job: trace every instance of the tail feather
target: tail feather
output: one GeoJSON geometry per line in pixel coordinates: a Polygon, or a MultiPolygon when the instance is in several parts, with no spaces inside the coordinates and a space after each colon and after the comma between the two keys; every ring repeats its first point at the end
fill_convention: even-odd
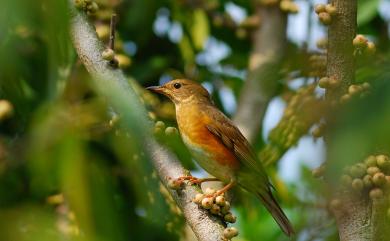
{"type": "Polygon", "coordinates": [[[258,193],[258,195],[266,209],[270,212],[274,219],[283,231],[287,236],[291,236],[295,233],[294,232],[293,228],[289,220],[273,196],[270,189],[264,194],[262,194],[258,193]]]}

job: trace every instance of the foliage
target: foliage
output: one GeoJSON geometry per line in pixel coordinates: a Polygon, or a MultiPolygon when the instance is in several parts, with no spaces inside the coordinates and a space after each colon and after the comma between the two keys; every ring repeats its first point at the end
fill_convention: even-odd
{"type": "MultiPolygon", "coordinates": [[[[165,189],[160,183],[147,156],[138,140],[137,131],[144,123],[133,123],[131,107],[128,115],[118,115],[99,93],[76,55],[68,35],[68,2],[64,0],[15,1],[5,0],[0,5],[0,100],[5,100],[12,105],[8,115],[0,115],[0,220],[0,240],[77,240],[182,240],[189,237],[182,215],[165,189]],[[124,120],[132,124],[134,130],[124,131],[119,123],[124,120]]],[[[90,16],[102,41],[107,41],[109,17],[113,11],[118,13],[116,52],[123,56],[118,61],[149,111],[150,120],[163,121],[166,126],[175,126],[174,111],[172,104],[145,91],[143,87],[160,84],[168,79],[186,77],[202,83],[209,88],[216,105],[231,116],[245,82],[249,57],[253,47],[252,36],[258,23],[244,25],[242,21],[254,15],[260,1],[225,0],[199,1],[175,0],[152,0],[118,1],[98,0],[100,11],[90,16]],[[244,19],[236,20],[232,16],[231,6],[245,13],[244,19]]],[[[323,90],[311,88],[312,94],[319,103],[296,107],[290,100],[303,98],[296,86],[307,88],[314,85],[320,76],[313,74],[313,57],[324,53],[289,38],[286,42],[288,56],[277,71],[280,76],[276,98],[295,108],[295,117],[306,116],[303,128],[298,128],[299,120],[293,126],[287,108],[279,124],[274,120],[275,129],[255,148],[260,157],[273,155],[271,151],[276,149],[278,153],[270,159],[273,164],[267,167],[282,204],[297,230],[296,240],[338,240],[336,227],[327,207],[328,190],[322,182],[313,178],[307,165],[298,166],[302,175],[292,182],[285,182],[274,164],[291,151],[308,132],[320,124],[327,110],[323,105],[323,90]],[[288,145],[289,128],[295,133],[288,145]],[[282,142],[283,147],[271,146],[282,142]]],[[[353,100],[333,114],[335,121],[327,127],[329,159],[333,159],[330,176],[336,180],[343,167],[358,162],[369,154],[390,153],[389,77],[389,44],[388,23],[378,11],[380,1],[359,1],[358,32],[367,35],[376,43],[377,53],[373,56],[357,55],[356,85],[369,81],[372,87],[367,98],[353,100]]],[[[234,191],[234,212],[238,217],[239,240],[287,240],[255,197],[239,191],[234,191]]],[[[194,171],[198,170],[179,138],[168,136],[159,130],[155,138],[178,155],[185,167],[194,171]]],[[[117,104],[125,108],[132,105],[117,97],[117,104]]],[[[304,42],[310,46],[312,41],[309,36],[304,42]]],[[[318,20],[305,18],[304,24],[318,20]]],[[[311,100],[305,99],[298,104],[311,100]]]]}

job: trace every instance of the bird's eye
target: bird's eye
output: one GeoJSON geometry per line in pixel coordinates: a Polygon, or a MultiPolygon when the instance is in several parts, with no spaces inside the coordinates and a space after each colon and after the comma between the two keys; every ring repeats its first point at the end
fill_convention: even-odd
{"type": "Polygon", "coordinates": [[[181,86],[181,84],[179,83],[175,83],[174,86],[174,88],[179,89],[181,86]]]}

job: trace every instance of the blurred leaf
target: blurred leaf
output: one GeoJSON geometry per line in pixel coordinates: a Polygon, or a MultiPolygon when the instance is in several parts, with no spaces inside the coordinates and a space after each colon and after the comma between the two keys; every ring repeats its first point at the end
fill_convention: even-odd
{"type": "Polygon", "coordinates": [[[207,16],[204,10],[202,9],[195,9],[193,13],[193,17],[191,33],[195,48],[199,50],[203,49],[206,41],[208,39],[210,32],[209,28],[209,24],[207,16]]]}
{"type": "Polygon", "coordinates": [[[371,1],[363,0],[359,0],[358,3],[358,10],[357,23],[359,26],[367,23],[373,19],[378,13],[378,8],[380,1],[378,0],[369,0],[371,1]]]}
{"type": "Polygon", "coordinates": [[[194,62],[195,54],[192,48],[191,43],[189,39],[186,35],[184,35],[181,40],[179,44],[179,46],[182,57],[183,58],[185,62],[189,63],[193,63],[194,62]]]}

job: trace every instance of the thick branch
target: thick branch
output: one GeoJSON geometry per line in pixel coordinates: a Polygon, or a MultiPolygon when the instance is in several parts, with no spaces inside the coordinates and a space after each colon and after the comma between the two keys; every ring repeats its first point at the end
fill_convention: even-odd
{"type": "Polygon", "coordinates": [[[329,27],[328,34],[328,44],[327,67],[327,77],[333,77],[341,82],[341,87],[327,91],[327,98],[338,99],[345,93],[348,87],[353,81],[355,73],[355,62],[353,54],[353,47],[352,42],[356,34],[357,24],[357,0],[333,0],[331,4],[337,8],[337,14],[332,18],[332,22],[329,27]]]}
{"type": "Polygon", "coordinates": [[[259,7],[257,13],[261,20],[261,24],[254,34],[254,48],[250,56],[248,71],[248,76],[241,92],[234,121],[243,133],[250,141],[254,141],[260,130],[266,109],[270,100],[275,94],[277,86],[277,81],[280,77],[279,72],[280,64],[285,52],[286,42],[286,25],[287,19],[286,14],[282,12],[278,6],[272,7],[259,7]]]}
{"type": "MultiPolygon", "coordinates": [[[[122,117],[124,126],[129,128],[133,132],[145,143],[147,153],[150,155],[152,161],[163,184],[167,187],[167,177],[176,178],[183,175],[185,171],[176,158],[165,149],[156,143],[148,131],[152,127],[146,116],[146,112],[135,93],[128,83],[122,71],[111,68],[107,62],[101,58],[101,54],[104,48],[97,36],[93,26],[88,21],[85,14],[79,12],[74,8],[72,0],[69,0],[71,13],[70,26],[71,37],[75,48],[81,60],[86,68],[93,78],[96,85],[101,94],[105,96],[107,100],[122,117]]],[[[186,220],[200,241],[215,241],[222,240],[223,224],[204,210],[199,208],[191,201],[197,192],[196,188],[188,186],[180,191],[173,191],[169,189],[171,194],[182,211],[186,220]]]]}
{"type": "MultiPolygon", "coordinates": [[[[331,3],[336,7],[337,11],[336,16],[332,17],[332,22],[329,27],[328,36],[329,41],[328,48],[327,75],[340,81],[340,87],[335,89],[329,89],[326,94],[326,98],[330,100],[338,100],[346,92],[349,85],[353,82],[355,73],[355,62],[353,54],[353,47],[352,43],[356,33],[357,26],[356,22],[357,14],[357,0],[333,0],[331,3]]],[[[375,200],[371,200],[366,197],[358,197],[350,194],[342,196],[343,209],[334,211],[339,231],[340,241],[382,241],[389,240],[389,231],[386,219],[386,209],[389,201],[385,198],[375,200]]]]}

